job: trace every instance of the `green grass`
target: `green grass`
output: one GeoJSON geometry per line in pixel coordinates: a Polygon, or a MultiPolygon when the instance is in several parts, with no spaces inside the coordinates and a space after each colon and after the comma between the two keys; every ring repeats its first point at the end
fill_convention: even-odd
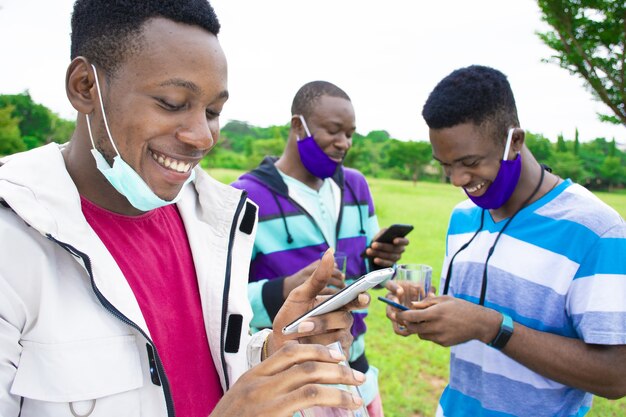
{"type": "MultiPolygon", "coordinates": [[[[415,337],[403,338],[395,335],[385,315],[385,305],[375,300],[377,295],[384,295],[385,290],[372,291],[372,301],[368,318],[367,349],[369,362],[380,369],[380,385],[386,417],[423,416],[434,416],[440,394],[448,379],[448,369],[449,353],[447,349],[415,337]]],[[[369,179],[380,224],[383,228],[393,223],[410,223],[416,227],[409,236],[411,243],[403,257],[403,261],[425,263],[433,266],[433,281],[438,287],[445,245],[445,234],[450,213],[455,204],[466,197],[461,191],[449,185],[418,182],[415,186],[410,182],[379,179],[369,179]]],[[[589,417],[616,417],[626,415],[626,399],[611,401],[596,397],[589,417]]],[[[626,194],[596,193],[599,197],[626,218],[626,194]]],[[[218,169],[211,169],[211,174],[220,181],[230,183],[239,176],[242,172],[218,169]]]]}

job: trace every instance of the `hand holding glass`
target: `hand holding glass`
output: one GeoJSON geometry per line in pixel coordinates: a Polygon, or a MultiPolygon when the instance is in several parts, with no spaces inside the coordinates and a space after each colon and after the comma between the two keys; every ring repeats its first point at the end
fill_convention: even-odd
{"type": "MultiPolygon", "coordinates": [[[[346,273],[347,267],[347,254],[344,252],[343,252],[338,251],[334,252],[334,261],[337,268],[344,276],[344,278],[346,273]]],[[[326,252],[321,252],[320,255],[320,259],[322,258],[325,253],[326,252]]]]}
{"type": "Polygon", "coordinates": [[[403,294],[399,297],[402,305],[411,308],[413,301],[420,301],[428,295],[431,287],[432,267],[424,264],[403,264],[397,266],[396,274],[394,279],[398,285],[403,290],[403,294]]]}
{"type": "MultiPolygon", "coordinates": [[[[320,407],[318,406],[299,411],[303,417],[368,417],[366,406],[364,405],[355,410],[344,409],[333,407],[320,407]]],[[[343,385],[333,385],[336,387],[345,390],[358,397],[362,397],[358,387],[357,386],[343,385]]],[[[344,353],[340,342],[335,342],[326,346],[340,352],[344,353]]],[[[346,361],[339,363],[343,366],[349,366],[346,361]]]]}

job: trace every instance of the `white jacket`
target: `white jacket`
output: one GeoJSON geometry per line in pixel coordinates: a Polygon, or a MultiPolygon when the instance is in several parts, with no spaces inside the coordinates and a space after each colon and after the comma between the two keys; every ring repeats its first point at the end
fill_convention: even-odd
{"type": "MultiPolygon", "coordinates": [[[[170,392],[157,354],[151,362],[147,351],[154,348],[144,319],[131,289],[116,263],[83,216],[78,192],[67,171],[58,145],[53,144],[6,158],[0,169],[0,316],[0,417],[88,416],[95,417],[147,416],[152,417],[173,416],[170,392]]],[[[196,268],[205,323],[211,351],[224,391],[256,360],[249,354],[246,360],[246,347],[251,341],[248,330],[251,313],[246,291],[250,257],[256,231],[256,207],[246,199],[246,194],[214,180],[197,167],[194,187],[188,186],[178,205],[188,236],[196,268]]],[[[188,366],[193,366],[193,358],[189,358],[188,366]]],[[[251,346],[260,346],[258,339],[251,346]]]]}

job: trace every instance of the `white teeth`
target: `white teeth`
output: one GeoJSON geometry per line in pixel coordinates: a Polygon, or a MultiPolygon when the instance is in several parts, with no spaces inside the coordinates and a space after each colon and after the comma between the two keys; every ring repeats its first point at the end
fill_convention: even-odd
{"type": "Polygon", "coordinates": [[[473,193],[481,189],[482,189],[485,184],[484,182],[474,186],[476,187],[466,188],[466,189],[469,193],[473,193]]]}
{"type": "Polygon", "coordinates": [[[187,163],[173,159],[169,157],[165,157],[151,152],[152,157],[156,161],[161,165],[167,168],[175,171],[181,173],[185,173],[189,171],[192,165],[191,163],[187,163]]]}

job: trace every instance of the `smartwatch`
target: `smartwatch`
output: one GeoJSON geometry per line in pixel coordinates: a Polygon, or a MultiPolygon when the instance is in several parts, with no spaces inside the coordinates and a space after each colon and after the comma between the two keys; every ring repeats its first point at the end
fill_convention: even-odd
{"type": "Polygon", "coordinates": [[[503,317],[501,325],[499,330],[496,336],[488,345],[496,349],[500,350],[504,348],[513,334],[514,327],[514,323],[511,317],[503,313],[501,313],[503,317]]]}

